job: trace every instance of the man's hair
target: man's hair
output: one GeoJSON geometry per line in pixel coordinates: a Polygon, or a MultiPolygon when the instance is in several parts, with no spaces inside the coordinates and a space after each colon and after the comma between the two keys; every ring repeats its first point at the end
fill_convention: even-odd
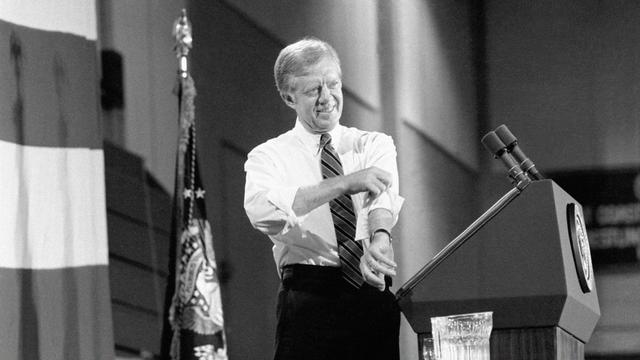
{"type": "Polygon", "coordinates": [[[340,61],[336,51],[332,46],[325,42],[316,38],[310,37],[306,37],[298,41],[287,46],[281,50],[276,60],[274,67],[274,74],[277,90],[283,95],[290,90],[291,78],[299,74],[307,67],[315,64],[326,57],[335,61],[341,74],[340,61]]]}

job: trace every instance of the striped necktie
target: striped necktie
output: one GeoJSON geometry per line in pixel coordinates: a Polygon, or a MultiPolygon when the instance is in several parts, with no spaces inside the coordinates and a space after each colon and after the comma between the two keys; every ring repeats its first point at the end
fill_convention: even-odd
{"type": "MultiPolygon", "coordinates": [[[[338,250],[341,266],[343,278],[354,287],[358,288],[362,285],[363,279],[359,267],[360,259],[363,254],[363,250],[361,242],[355,241],[356,223],[356,218],[352,200],[350,196],[345,193],[340,196],[329,203],[335,230],[338,246],[338,250]]],[[[323,179],[336,176],[340,176],[344,174],[341,162],[337,153],[331,144],[331,136],[327,133],[323,133],[321,137],[320,143],[322,147],[321,160],[321,167],[323,179]]]]}

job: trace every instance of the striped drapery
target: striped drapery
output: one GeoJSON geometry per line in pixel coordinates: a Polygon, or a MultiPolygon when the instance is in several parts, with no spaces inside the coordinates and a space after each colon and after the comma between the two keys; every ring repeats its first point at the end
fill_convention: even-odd
{"type": "Polygon", "coordinates": [[[40,0],[26,2],[9,0],[0,3],[0,78],[0,286],[0,345],[3,359],[114,359],[114,352],[109,283],[104,171],[101,128],[99,114],[98,66],[96,40],[96,10],[94,1],[40,0]]]}

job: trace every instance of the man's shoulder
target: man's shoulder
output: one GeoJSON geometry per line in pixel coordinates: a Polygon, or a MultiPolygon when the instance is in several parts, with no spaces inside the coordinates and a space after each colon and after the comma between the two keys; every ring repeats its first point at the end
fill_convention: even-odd
{"type": "Polygon", "coordinates": [[[369,131],[363,130],[353,127],[343,127],[343,135],[346,139],[350,139],[355,142],[355,147],[362,147],[366,148],[370,146],[378,146],[384,144],[389,145],[393,145],[393,138],[390,136],[384,133],[376,131],[369,131]]]}
{"type": "Polygon", "coordinates": [[[250,154],[255,153],[266,153],[279,152],[287,149],[294,146],[294,138],[293,131],[289,130],[258,145],[253,148],[250,152],[250,154]]]}
{"type": "Polygon", "coordinates": [[[347,134],[353,136],[355,136],[354,135],[359,137],[364,136],[369,137],[373,139],[378,138],[391,138],[390,136],[384,133],[377,131],[363,130],[355,127],[343,126],[342,125],[342,130],[343,134],[347,134]]]}

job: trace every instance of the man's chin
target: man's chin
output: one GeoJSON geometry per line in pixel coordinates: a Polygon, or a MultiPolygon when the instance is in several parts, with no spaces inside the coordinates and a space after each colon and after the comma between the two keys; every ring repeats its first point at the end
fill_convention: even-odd
{"type": "Polygon", "coordinates": [[[333,130],[338,123],[338,118],[335,116],[328,116],[326,117],[318,117],[316,122],[320,128],[325,129],[323,130],[327,131],[333,130]]]}
{"type": "Polygon", "coordinates": [[[321,121],[317,121],[315,124],[314,129],[313,127],[312,132],[317,133],[319,134],[324,133],[331,131],[337,126],[338,122],[336,121],[327,122],[321,121]]]}

